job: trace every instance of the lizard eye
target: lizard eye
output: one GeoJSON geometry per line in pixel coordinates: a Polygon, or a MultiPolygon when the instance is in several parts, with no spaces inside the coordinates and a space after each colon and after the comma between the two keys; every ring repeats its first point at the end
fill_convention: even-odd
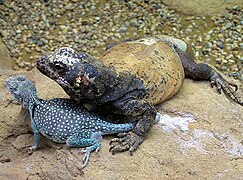
{"type": "Polygon", "coordinates": [[[60,64],[55,64],[55,66],[56,70],[60,71],[64,70],[64,67],[60,64]]]}
{"type": "Polygon", "coordinates": [[[9,88],[9,90],[13,91],[15,88],[12,86],[7,87],[9,88]]]}

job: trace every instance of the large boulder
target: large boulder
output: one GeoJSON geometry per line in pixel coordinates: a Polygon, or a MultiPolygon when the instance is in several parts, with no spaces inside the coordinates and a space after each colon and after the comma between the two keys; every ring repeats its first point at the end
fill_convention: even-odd
{"type": "Polygon", "coordinates": [[[163,0],[163,3],[170,7],[171,8],[176,10],[180,12],[181,13],[188,15],[196,15],[200,16],[202,15],[206,16],[215,15],[224,15],[227,13],[227,9],[225,8],[233,8],[234,6],[238,6],[242,7],[243,3],[242,4],[242,0],[232,0],[228,1],[224,0],[188,0],[184,1],[180,0],[163,0]]]}
{"type": "Polygon", "coordinates": [[[61,88],[54,82],[43,76],[36,70],[29,72],[11,71],[3,70],[0,80],[0,160],[5,163],[0,163],[0,179],[94,179],[240,179],[243,175],[243,147],[242,142],[243,126],[243,107],[229,100],[223,95],[217,94],[215,89],[211,89],[208,82],[198,82],[186,79],[179,93],[171,99],[157,107],[161,114],[162,119],[158,124],[153,127],[147,138],[133,156],[130,156],[128,152],[120,153],[113,156],[108,152],[109,146],[109,142],[113,136],[104,137],[100,153],[92,153],[90,159],[88,166],[82,170],[78,168],[82,160],[82,155],[79,154],[79,149],[69,149],[63,145],[56,144],[43,138],[42,147],[29,156],[26,149],[33,143],[33,136],[29,125],[30,119],[26,110],[21,109],[21,106],[15,103],[10,103],[11,98],[5,86],[5,79],[14,74],[23,74],[35,81],[40,97],[44,98],[61,97],[67,97],[61,88]]]}

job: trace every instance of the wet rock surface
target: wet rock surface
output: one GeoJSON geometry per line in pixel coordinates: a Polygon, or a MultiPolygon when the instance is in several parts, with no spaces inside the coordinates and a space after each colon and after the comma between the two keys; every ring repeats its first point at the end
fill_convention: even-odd
{"type": "MultiPolygon", "coordinates": [[[[33,142],[33,135],[30,129],[28,113],[15,103],[10,103],[11,98],[5,86],[5,80],[10,76],[14,74],[24,74],[35,82],[40,97],[44,98],[63,97],[67,97],[61,88],[55,83],[42,75],[35,69],[30,72],[3,70],[0,79],[0,149],[1,155],[10,159],[0,163],[0,179],[80,179],[240,179],[243,175],[243,154],[242,135],[243,133],[242,122],[243,107],[229,100],[223,95],[217,94],[215,89],[211,89],[208,82],[199,82],[186,79],[179,93],[171,99],[161,105],[157,106],[158,110],[162,113],[162,118],[160,122],[153,127],[146,140],[131,157],[128,152],[120,153],[113,156],[108,152],[109,146],[109,142],[113,136],[104,137],[102,141],[102,147],[100,152],[91,154],[90,161],[87,167],[82,170],[79,168],[82,160],[82,154],[79,153],[79,149],[70,149],[62,145],[56,144],[43,138],[41,147],[30,156],[26,150],[33,142]]],[[[238,94],[242,96],[242,87],[238,94]]],[[[235,82],[242,86],[240,81],[235,82]]]]}

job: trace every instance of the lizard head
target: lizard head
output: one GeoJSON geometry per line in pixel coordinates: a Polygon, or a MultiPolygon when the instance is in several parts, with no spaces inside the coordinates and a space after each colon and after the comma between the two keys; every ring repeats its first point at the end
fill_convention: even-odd
{"type": "MultiPolygon", "coordinates": [[[[62,47],[58,49],[53,53],[47,54],[37,60],[37,69],[43,74],[55,81],[62,86],[65,91],[68,91],[76,89],[82,89],[83,91],[89,89],[90,96],[95,96],[99,94],[95,92],[96,90],[102,93],[104,83],[98,81],[94,82],[95,79],[99,76],[98,69],[99,65],[94,65],[97,60],[89,54],[83,53],[78,53],[73,49],[69,47],[62,47]]],[[[70,95],[71,94],[73,97],[73,93],[67,93],[70,95]]],[[[87,90],[86,93],[87,95],[87,90]]]]}
{"type": "Polygon", "coordinates": [[[75,50],[69,47],[63,47],[58,49],[53,53],[44,55],[44,56],[37,60],[37,69],[42,73],[52,79],[58,83],[62,86],[67,86],[71,87],[72,85],[76,83],[76,78],[80,75],[84,75],[86,59],[90,58],[91,56],[87,54],[83,53],[76,53],[75,50]]]}
{"type": "Polygon", "coordinates": [[[34,98],[37,96],[37,92],[35,87],[32,81],[28,80],[25,76],[21,75],[17,75],[11,77],[6,80],[6,85],[10,93],[14,100],[15,100],[19,103],[22,104],[23,107],[28,108],[30,100],[30,98],[34,98]]]}

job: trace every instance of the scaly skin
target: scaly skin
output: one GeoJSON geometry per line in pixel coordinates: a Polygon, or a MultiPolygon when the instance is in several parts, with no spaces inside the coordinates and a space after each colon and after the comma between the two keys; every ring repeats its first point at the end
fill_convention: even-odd
{"type": "MultiPolygon", "coordinates": [[[[99,61],[87,54],[75,52],[72,48],[64,47],[56,50],[53,54],[45,55],[37,61],[37,68],[45,75],[56,81],[65,91],[72,98],[82,102],[88,102],[94,105],[99,105],[110,112],[124,116],[124,119],[130,118],[130,122],[137,121],[136,125],[132,131],[120,134],[111,142],[118,142],[118,145],[112,145],[111,149],[112,153],[129,150],[131,153],[136,150],[145,138],[153,125],[155,120],[156,112],[154,105],[161,103],[170,98],[179,91],[185,76],[203,80],[210,80],[213,82],[223,81],[222,88],[231,88],[225,80],[212,68],[204,64],[198,64],[188,58],[185,52],[186,46],[184,42],[175,38],[163,37],[155,37],[153,38],[146,38],[134,41],[124,42],[109,48],[101,57],[99,61]]],[[[241,101],[237,98],[233,98],[237,103],[241,101]]],[[[230,90],[230,95],[235,96],[234,92],[230,90]]]]}
{"type": "Polygon", "coordinates": [[[23,76],[20,75],[11,77],[7,81],[7,86],[12,96],[16,100],[29,110],[31,118],[31,123],[32,129],[34,133],[34,145],[29,149],[29,153],[31,153],[37,149],[38,149],[40,141],[40,133],[49,139],[55,142],[60,143],[65,143],[69,147],[86,147],[85,154],[83,160],[83,168],[87,165],[90,153],[95,150],[98,151],[101,145],[100,142],[102,135],[119,133],[128,131],[133,129],[134,125],[133,123],[119,124],[114,124],[106,122],[96,115],[89,112],[83,107],[78,104],[75,100],[57,98],[48,100],[43,100],[38,98],[36,90],[34,84],[23,76]]]}

